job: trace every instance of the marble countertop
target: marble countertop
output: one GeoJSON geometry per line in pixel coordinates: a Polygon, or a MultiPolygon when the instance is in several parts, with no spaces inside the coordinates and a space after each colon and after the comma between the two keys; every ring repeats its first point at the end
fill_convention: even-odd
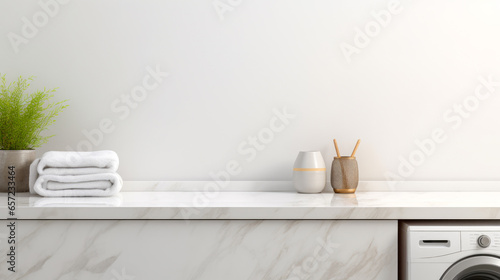
{"type": "MultiPolygon", "coordinates": [[[[174,219],[178,220],[209,219],[406,219],[500,219],[500,192],[358,192],[354,195],[326,193],[316,194],[301,194],[293,192],[225,192],[215,193],[193,192],[123,192],[116,196],[104,198],[51,198],[35,196],[24,193],[16,196],[15,218],[20,219],[174,219]]],[[[0,198],[0,220],[9,218],[6,193],[1,193],[0,198]]]]}

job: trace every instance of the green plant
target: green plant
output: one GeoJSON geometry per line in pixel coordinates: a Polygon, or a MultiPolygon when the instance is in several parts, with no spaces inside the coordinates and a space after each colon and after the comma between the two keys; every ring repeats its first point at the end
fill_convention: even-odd
{"type": "Polygon", "coordinates": [[[55,117],[69,105],[64,105],[67,100],[49,103],[56,89],[49,89],[37,90],[31,94],[25,93],[33,78],[23,79],[21,75],[17,81],[7,84],[5,75],[1,76],[0,93],[0,150],[29,150],[39,147],[48,141],[54,135],[48,136],[44,136],[40,134],[55,122],[55,117]]]}

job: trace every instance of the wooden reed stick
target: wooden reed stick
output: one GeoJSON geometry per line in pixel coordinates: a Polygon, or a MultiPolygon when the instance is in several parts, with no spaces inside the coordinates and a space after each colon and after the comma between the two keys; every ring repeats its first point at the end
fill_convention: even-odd
{"type": "Polygon", "coordinates": [[[332,140],[334,141],[335,151],[336,149],[337,157],[341,158],[339,157],[341,157],[337,143],[336,139],[332,140]]]}
{"type": "Polygon", "coordinates": [[[351,155],[351,157],[355,157],[354,156],[357,150],[360,143],[360,139],[359,138],[354,149],[351,155]]]}

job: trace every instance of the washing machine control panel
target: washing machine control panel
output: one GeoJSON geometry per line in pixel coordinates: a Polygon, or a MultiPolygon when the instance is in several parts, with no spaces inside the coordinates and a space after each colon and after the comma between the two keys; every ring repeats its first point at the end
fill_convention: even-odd
{"type": "Polygon", "coordinates": [[[462,245],[462,250],[489,249],[500,250],[500,232],[469,232],[465,231],[461,233],[462,245]]]}

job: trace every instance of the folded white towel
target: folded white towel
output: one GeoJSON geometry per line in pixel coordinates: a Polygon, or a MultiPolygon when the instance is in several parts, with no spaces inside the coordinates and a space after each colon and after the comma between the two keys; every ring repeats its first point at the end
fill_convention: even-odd
{"type": "Polygon", "coordinates": [[[29,190],[31,194],[36,194],[35,190],[34,189],[35,182],[38,178],[39,176],[37,168],[39,164],[40,160],[40,158],[37,158],[31,163],[29,173],[29,190]]]}
{"type": "MultiPolygon", "coordinates": [[[[117,164],[107,168],[92,168],[100,171],[93,174],[82,174],[84,170],[89,171],[88,167],[78,168],[64,168],[49,167],[42,170],[46,171],[50,174],[39,174],[40,166],[44,160],[43,156],[41,159],[36,159],[30,166],[30,176],[29,181],[30,193],[34,194],[38,194],[42,196],[53,196],[57,197],[72,196],[111,196],[118,193],[121,189],[123,184],[122,178],[115,172],[101,173],[109,169],[115,169],[118,165],[118,157],[112,161],[117,164]],[[71,171],[77,171],[73,175],[71,171]]],[[[58,153],[60,158],[64,157],[61,152],[49,152],[50,153],[58,153]]],[[[49,159],[55,157],[49,155],[49,159]]],[[[101,156],[106,153],[100,153],[101,156]]],[[[101,167],[106,165],[97,165],[101,167]]]]}
{"type": "Polygon", "coordinates": [[[117,171],[119,163],[119,159],[117,155],[114,151],[106,151],[83,152],[53,151],[47,152],[41,157],[37,167],[38,173],[41,175],[77,175],[103,173],[112,173],[117,171]]]}
{"type": "Polygon", "coordinates": [[[30,179],[30,192],[38,194],[42,196],[59,197],[101,196],[111,196],[117,194],[121,189],[123,184],[122,179],[117,173],[100,173],[96,174],[76,175],[73,176],[67,175],[40,175],[32,184],[30,179]]]}

